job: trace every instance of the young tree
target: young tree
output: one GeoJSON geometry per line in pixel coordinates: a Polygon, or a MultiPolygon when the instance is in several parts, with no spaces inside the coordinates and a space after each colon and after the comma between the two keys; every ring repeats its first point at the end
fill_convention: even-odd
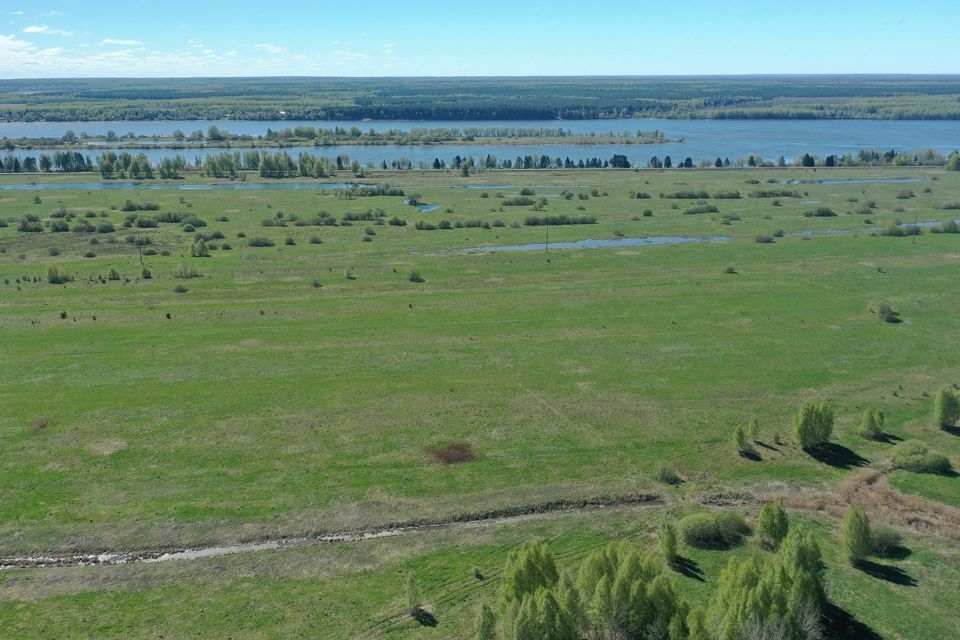
{"type": "Polygon", "coordinates": [[[884,415],[882,411],[874,411],[869,409],[863,412],[858,432],[861,437],[872,440],[879,440],[882,436],[882,429],[884,421],[884,415]]]}
{"type": "Polygon", "coordinates": [[[935,397],[934,408],[934,422],[941,428],[947,428],[953,426],[960,417],[960,401],[951,388],[947,386],[943,386],[938,391],[935,397]]]}
{"type": "Polygon", "coordinates": [[[496,636],[496,619],[492,609],[488,604],[484,603],[478,613],[475,623],[475,631],[477,640],[495,640],[496,636]]]}
{"type": "Polygon", "coordinates": [[[665,522],[661,525],[660,534],[660,548],[666,562],[670,564],[675,563],[678,557],[677,548],[677,537],[674,525],[670,522],[665,522]]]}
{"type": "Polygon", "coordinates": [[[759,423],[757,417],[753,416],[750,420],[748,424],[748,428],[747,432],[750,440],[756,443],[760,441],[760,434],[759,423]]]}
{"type": "Polygon", "coordinates": [[[762,541],[768,548],[777,549],[789,531],[789,523],[787,514],[784,509],[782,501],[768,501],[762,507],[758,517],[758,532],[762,541]]]}
{"type": "Polygon", "coordinates": [[[799,410],[795,418],[794,427],[794,435],[797,442],[805,449],[813,448],[829,441],[832,434],[834,419],[833,411],[824,403],[815,404],[806,402],[799,410]]]}
{"type": "Polygon", "coordinates": [[[737,426],[734,431],[733,436],[733,443],[738,453],[745,456],[754,453],[754,450],[752,446],[747,440],[743,427],[737,426]]]}
{"type": "Polygon", "coordinates": [[[853,564],[857,564],[866,559],[871,549],[871,536],[869,520],[864,510],[860,507],[851,505],[846,511],[842,525],[842,537],[845,553],[849,561],[853,564]]]}
{"type": "Polygon", "coordinates": [[[419,586],[415,574],[411,573],[408,576],[406,583],[406,593],[408,604],[408,610],[411,616],[415,615],[420,611],[422,602],[419,586]]]}

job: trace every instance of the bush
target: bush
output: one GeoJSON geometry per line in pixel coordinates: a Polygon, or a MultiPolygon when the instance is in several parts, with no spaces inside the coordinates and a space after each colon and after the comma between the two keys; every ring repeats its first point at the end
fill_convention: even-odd
{"type": "Polygon", "coordinates": [[[178,264],[177,268],[173,275],[174,278],[185,279],[189,279],[201,277],[201,275],[196,269],[192,268],[188,268],[182,264],[178,264]]]}
{"type": "Polygon", "coordinates": [[[942,207],[943,210],[960,210],[960,202],[949,202],[943,204],[942,207]]]}
{"type": "Polygon", "coordinates": [[[881,302],[878,306],[876,312],[879,318],[885,322],[890,323],[898,323],[901,321],[898,312],[894,310],[890,304],[886,302],[881,302]]]}
{"type": "Polygon", "coordinates": [[[716,549],[727,548],[739,542],[749,529],[742,515],[734,512],[719,512],[715,513],[698,513],[683,518],[678,524],[680,534],[685,543],[693,547],[705,549],[716,549]]]}
{"type": "Polygon", "coordinates": [[[860,423],[858,434],[865,439],[874,440],[880,440],[883,436],[884,414],[880,411],[866,410],[863,414],[860,423]]]}
{"type": "Polygon", "coordinates": [[[960,419],[960,400],[951,388],[947,386],[943,386],[938,391],[935,397],[934,406],[934,421],[937,426],[944,429],[954,426],[958,419],[960,419]]]}
{"type": "Polygon", "coordinates": [[[763,234],[758,234],[754,239],[756,243],[763,244],[771,244],[775,242],[774,238],[772,236],[763,234]]]}
{"type": "Polygon", "coordinates": [[[262,237],[253,237],[248,240],[248,246],[253,247],[270,247],[274,246],[274,242],[268,238],[262,237]]]}
{"type": "Polygon", "coordinates": [[[96,253],[92,250],[88,250],[83,254],[85,258],[94,258],[96,257],[96,253]]]}
{"type": "Polygon", "coordinates": [[[57,265],[50,265],[47,269],[47,279],[48,283],[57,285],[66,283],[71,281],[74,279],[71,275],[64,271],[57,265]]]}
{"type": "Polygon", "coordinates": [[[947,457],[939,453],[930,451],[928,447],[921,442],[913,440],[900,443],[892,450],[891,459],[893,465],[897,468],[918,473],[934,473],[945,474],[951,471],[951,463],[947,457]]]}
{"type": "Polygon", "coordinates": [[[295,239],[291,237],[287,237],[284,241],[285,246],[292,246],[296,245],[296,243],[295,239]]]}
{"type": "Polygon", "coordinates": [[[150,279],[152,278],[152,274],[151,272],[147,267],[143,267],[141,271],[141,278],[147,280],[145,279],[150,279]]]}
{"type": "Polygon", "coordinates": [[[719,211],[716,206],[712,205],[699,205],[685,209],[683,212],[686,215],[692,215],[710,213],[716,213],[719,211]]]}
{"type": "Polygon", "coordinates": [[[960,226],[956,221],[952,220],[947,220],[938,227],[934,227],[931,231],[938,234],[944,233],[953,234],[960,233],[960,226]]]}
{"type": "Polygon", "coordinates": [[[410,282],[421,283],[425,281],[418,270],[414,269],[409,272],[408,278],[410,282]]]}
{"type": "Polygon", "coordinates": [[[846,557],[853,564],[858,564],[867,558],[871,551],[871,534],[869,520],[864,510],[858,506],[850,506],[844,516],[842,526],[842,540],[846,557]]]}
{"type": "Polygon", "coordinates": [[[205,241],[201,238],[192,244],[190,253],[192,257],[209,257],[210,255],[209,249],[205,241]]]}
{"type": "Polygon", "coordinates": [[[788,517],[783,507],[783,501],[767,501],[762,507],[758,517],[757,528],[762,543],[772,549],[777,549],[788,533],[789,525],[788,517]]]}
{"type": "Polygon", "coordinates": [[[739,191],[724,191],[713,194],[714,199],[740,199],[741,195],[739,191]]]}
{"type": "Polygon", "coordinates": [[[834,419],[833,411],[824,403],[817,404],[806,403],[799,409],[794,421],[794,435],[797,442],[803,449],[809,449],[828,442],[832,434],[834,419]]]}
{"type": "Polygon", "coordinates": [[[813,210],[808,210],[804,211],[802,215],[805,217],[836,217],[837,215],[832,209],[825,207],[819,207],[813,210]]]}
{"type": "Polygon", "coordinates": [[[703,190],[687,190],[685,191],[680,191],[671,193],[661,194],[661,198],[666,199],[682,199],[705,200],[710,198],[710,194],[703,190]]]}
{"type": "Polygon", "coordinates": [[[173,291],[177,293],[185,293],[189,291],[189,289],[185,286],[181,284],[179,284],[174,287],[173,291]]]}
{"type": "Polygon", "coordinates": [[[59,256],[61,252],[59,248],[55,247],[49,247],[48,250],[48,255],[52,257],[59,256]]]}
{"type": "Polygon", "coordinates": [[[565,214],[560,215],[540,216],[527,216],[524,223],[527,226],[547,226],[570,225],[595,224],[597,221],[594,216],[582,215],[569,216],[565,214]]]}
{"type": "Polygon", "coordinates": [[[670,485],[679,485],[682,481],[682,479],[673,467],[665,463],[661,463],[658,467],[657,472],[657,477],[660,481],[670,485]]]}
{"type": "Polygon", "coordinates": [[[891,555],[895,552],[903,547],[903,540],[902,536],[898,531],[887,525],[881,524],[872,528],[871,535],[871,550],[873,554],[883,557],[891,555]]]}

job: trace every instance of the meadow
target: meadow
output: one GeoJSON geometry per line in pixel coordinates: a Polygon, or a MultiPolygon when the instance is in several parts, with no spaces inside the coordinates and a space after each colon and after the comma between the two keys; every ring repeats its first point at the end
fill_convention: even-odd
{"type": "MultiPolygon", "coordinates": [[[[371,172],[361,181],[404,191],[383,195],[325,189],[203,190],[215,179],[189,176],[160,190],[3,190],[8,184],[75,182],[84,176],[0,176],[0,345],[0,557],[178,549],[455,520],[486,512],[518,512],[551,502],[657,495],[657,504],[539,516],[389,539],[156,564],[8,570],[0,572],[0,625],[24,637],[117,637],[214,633],[236,637],[468,637],[478,603],[494,592],[507,551],[531,537],[549,540],[562,565],[613,538],[654,547],[660,521],[709,506],[741,509],[752,520],[763,496],[786,495],[796,523],[818,534],[828,566],[829,594],[845,627],[887,638],[949,637],[960,632],[953,611],[959,579],[954,522],[960,487],[956,473],[924,474],[892,469],[891,454],[899,440],[918,440],[957,462],[958,436],[933,424],[933,396],[943,385],[960,385],[956,276],[960,261],[960,234],[934,233],[935,225],[959,217],[960,173],[934,168],[789,169],[628,171],[371,172]],[[947,510],[945,521],[899,522],[911,553],[891,563],[912,578],[902,584],[857,571],[839,558],[836,514],[810,505],[839,495],[837,487],[868,468],[887,473],[894,488],[947,510]],[[829,402],[837,417],[831,447],[811,456],[791,436],[794,413],[804,401],[829,402]],[[437,627],[423,626],[404,614],[403,578],[415,570],[437,627]],[[755,416],[760,426],[754,456],[738,455],[730,435],[755,416]],[[883,411],[885,439],[867,440],[856,432],[866,409],[883,411]],[[599,249],[559,249],[550,245],[589,239],[623,244],[599,249]],[[699,240],[633,247],[630,238],[699,240]],[[882,302],[897,310],[900,322],[885,322],[877,315],[882,302]],[[473,251],[477,248],[537,244],[531,251],[473,251]],[[438,207],[425,212],[403,202],[408,198],[438,207]],[[682,481],[664,482],[663,464],[682,481]],[[565,217],[587,224],[541,224],[565,217]]],[[[763,553],[754,540],[727,551],[684,550],[703,575],[677,577],[677,589],[694,599],[708,597],[728,556],[763,553]]]]}

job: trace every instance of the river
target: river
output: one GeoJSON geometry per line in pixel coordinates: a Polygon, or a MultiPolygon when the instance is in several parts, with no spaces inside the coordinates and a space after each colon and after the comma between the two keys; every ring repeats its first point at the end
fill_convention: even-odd
{"type": "MultiPolygon", "coordinates": [[[[275,130],[302,125],[321,128],[352,127],[382,131],[389,129],[493,127],[561,127],[579,135],[585,134],[659,129],[676,142],[650,145],[630,144],[563,144],[402,146],[398,145],[310,147],[288,149],[295,155],[303,151],[331,157],[344,154],[365,164],[406,158],[416,166],[439,158],[448,163],[455,155],[481,157],[491,154],[502,160],[528,155],[570,158],[575,161],[592,157],[608,159],[614,154],[625,154],[633,164],[643,165],[653,156],[671,156],[675,162],[688,156],[694,159],[722,157],[733,160],[753,154],[772,161],[782,155],[789,161],[804,153],[822,156],[868,149],[907,151],[932,148],[945,154],[960,148],[960,121],[854,120],[696,120],[627,119],[623,120],[531,121],[190,121],[131,121],[0,123],[0,137],[60,137],[69,129],[77,134],[104,135],[111,130],[120,135],[127,134],[169,136],[176,128],[188,133],[199,129],[205,131],[211,124],[235,134],[264,135],[268,128],[275,130]]],[[[223,149],[196,149],[178,150],[150,149],[145,152],[153,161],[179,153],[191,161],[223,149]]],[[[16,155],[23,157],[38,154],[37,150],[17,150],[16,155]]],[[[98,151],[84,151],[94,157],[98,151]]]]}

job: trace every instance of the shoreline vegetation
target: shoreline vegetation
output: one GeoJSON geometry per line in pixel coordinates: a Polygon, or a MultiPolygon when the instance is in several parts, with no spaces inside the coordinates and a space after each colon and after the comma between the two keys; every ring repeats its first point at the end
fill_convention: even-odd
{"type": "Polygon", "coordinates": [[[640,117],[683,119],[881,119],[960,120],[960,75],[815,75],[811,76],[641,77],[460,78],[302,78],[60,79],[0,80],[0,122],[143,120],[529,120],[618,119],[640,117]]]}
{"type": "Polygon", "coordinates": [[[416,128],[409,131],[394,129],[379,132],[372,129],[364,131],[357,127],[320,128],[301,126],[275,131],[268,129],[265,135],[234,134],[213,125],[205,132],[199,129],[188,134],[178,129],[168,136],[126,134],[121,136],[110,130],[106,135],[91,135],[69,131],[62,137],[16,138],[0,137],[0,145],[8,151],[19,149],[79,150],[83,151],[160,149],[183,150],[218,148],[265,148],[353,146],[367,146],[498,145],[563,144],[586,145],[611,144],[656,144],[679,141],[669,138],[660,130],[625,132],[606,131],[576,134],[565,128],[526,128],[504,127],[470,128],[416,128]]]}

